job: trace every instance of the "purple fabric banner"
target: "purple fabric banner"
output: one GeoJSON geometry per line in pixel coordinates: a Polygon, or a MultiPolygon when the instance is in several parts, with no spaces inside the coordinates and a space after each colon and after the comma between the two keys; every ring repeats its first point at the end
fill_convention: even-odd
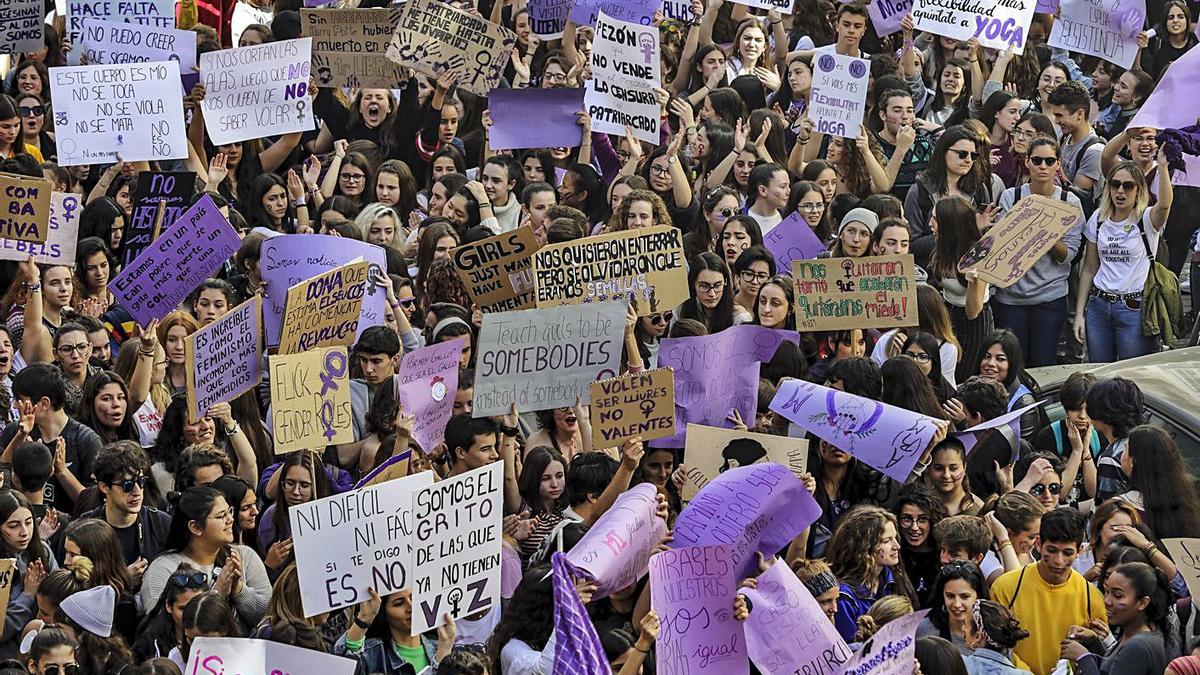
{"type": "Polygon", "coordinates": [[[554,627],[556,642],[551,675],[609,675],[611,671],[594,625],[574,587],[573,580],[584,572],[571,564],[563,553],[555,552],[552,556],[552,582],[554,598],[554,627]]]}
{"type": "Polygon", "coordinates": [[[1171,64],[1144,103],[1129,124],[1129,128],[1150,126],[1160,130],[1170,128],[1178,129],[1196,124],[1196,114],[1187,103],[1200,88],[1200,50],[1192,49],[1171,64]]]}
{"type": "Polygon", "coordinates": [[[657,516],[656,488],[652,484],[644,483],[633,487],[619,496],[615,502],[566,554],[566,559],[574,566],[587,572],[598,585],[593,599],[601,599],[620,589],[630,586],[646,573],[651,551],[666,536],[667,528],[665,521],[657,516]]]}
{"type": "Polygon", "coordinates": [[[758,576],[756,588],[741,589],[751,605],[751,613],[744,625],[749,656],[764,675],[791,675],[795,673],[817,673],[828,675],[842,672],[841,668],[852,656],[851,651],[806,587],[783,562],[776,560],[766,572],[758,576]]]}
{"type": "Polygon", "coordinates": [[[143,326],[153,319],[161,319],[176,308],[185,298],[238,250],[241,242],[237,234],[207,195],[178,217],[174,224],[145,249],[112,280],[109,287],[117,301],[143,326]]]}
{"type": "MultiPolygon", "coordinates": [[[[978,432],[990,429],[995,429],[1007,425],[1011,431],[1011,440],[1019,439],[1021,432],[1020,418],[1025,413],[1044,404],[1046,401],[1037,401],[1026,406],[974,426],[968,429],[954,433],[964,445],[965,451],[969,454],[977,442],[978,432]]],[[[1018,458],[1014,457],[1014,461],[1018,458]]]]}
{"type": "Polygon", "coordinates": [[[935,419],[900,408],[812,383],[795,380],[782,381],[770,408],[806,430],[896,480],[906,482],[915,464],[927,448],[936,431],[935,419]]]}
{"type": "Polygon", "coordinates": [[[569,14],[569,19],[580,26],[594,26],[599,13],[603,12],[606,16],[621,20],[646,26],[651,25],[654,13],[662,8],[662,0],[576,0],[569,14]]]}
{"type": "Polygon", "coordinates": [[[421,348],[404,355],[398,374],[394,377],[395,397],[402,405],[404,412],[415,416],[413,437],[427,453],[443,441],[446,426],[451,418],[457,389],[460,357],[467,340],[466,336],[421,348]]]}
{"type": "Polygon", "coordinates": [[[868,640],[862,646],[842,671],[845,675],[912,675],[915,662],[916,629],[929,611],[921,610],[893,620],[884,625],[868,640]]]}
{"type": "Polygon", "coordinates": [[[650,559],[650,580],[652,606],[660,618],[661,628],[656,644],[656,672],[661,675],[748,675],[749,670],[743,625],[732,616],[737,581],[729,547],[725,545],[687,547],[661,552],[650,559]]]}
{"type": "Polygon", "coordinates": [[[757,412],[757,398],[760,363],[771,359],[780,343],[786,340],[798,344],[797,332],[744,324],[731,327],[715,335],[680,338],[665,338],[660,343],[658,367],[673,367],[675,379],[676,423],[677,434],[673,437],[650,441],[651,447],[681,448],[684,444],[687,423],[725,428],[732,426],[726,419],[736,407],[744,420],[754,420],[757,412]]]}
{"type": "Polygon", "coordinates": [[[578,122],[578,113],[584,110],[583,100],[584,88],[554,88],[550,89],[493,89],[488,96],[488,106],[493,122],[488,134],[489,146],[495,150],[554,147],[578,147],[582,141],[582,128],[578,122]]]}
{"type": "Polygon", "coordinates": [[[820,516],[821,510],[800,479],[784,465],[769,463],[736,468],[723,473],[703,488],[680,514],[675,523],[670,549],[701,545],[728,544],[739,579],[751,576],[757,569],[756,551],[767,557],[774,556],[820,516]]]}
{"type": "Polygon", "coordinates": [[[880,37],[892,34],[900,30],[902,20],[911,10],[913,0],[873,0],[867,7],[872,23],[880,37]]]}
{"type": "MultiPolygon", "coordinates": [[[[813,259],[827,248],[803,219],[798,210],[780,222],[764,236],[764,245],[775,256],[778,274],[791,274],[793,261],[813,259]]],[[[873,7],[877,3],[873,3],[868,7],[873,7]]]]}

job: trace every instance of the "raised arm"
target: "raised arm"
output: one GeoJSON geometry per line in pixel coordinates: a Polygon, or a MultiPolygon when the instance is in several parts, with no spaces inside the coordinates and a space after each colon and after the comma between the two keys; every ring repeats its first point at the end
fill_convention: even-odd
{"type": "Polygon", "coordinates": [[[1173,202],[1173,187],[1171,181],[1170,172],[1163,149],[1159,148],[1157,163],[1157,179],[1159,184],[1158,195],[1158,200],[1152,209],[1150,214],[1151,222],[1155,229],[1162,230],[1168,220],[1173,202]]]}

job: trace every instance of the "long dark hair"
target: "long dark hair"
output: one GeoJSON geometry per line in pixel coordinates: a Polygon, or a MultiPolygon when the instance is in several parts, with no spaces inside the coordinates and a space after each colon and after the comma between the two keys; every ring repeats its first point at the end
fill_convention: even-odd
{"type": "MultiPolygon", "coordinates": [[[[532,448],[526,455],[518,481],[518,489],[521,496],[533,515],[544,513],[545,509],[540,492],[541,476],[553,462],[559,462],[564,472],[564,480],[567,463],[562,454],[555,448],[543,446],[532,448]]],[[[553,507],[557,512],[566,506],[567,493],[565,488],[553,507]]],[[[546,429],[552,438],[555,433],[552,420],[551,426],[546,429]]]]}
{"type": "Polygon", "coordinates": [[[939,631],[940,636],[946,639],[951,639],[948,612],[945,606],[943,594],[945,587],[950,581],[957,580],[965,581],[974,589],[978,600],[988,600],[987,586],[980,568],[972,562],[966,561],[954,561],[943,566],[935,579],[929,596],[932,606],[928,618],[939,631]]]}
{"type": "MultiPolygon", "coordinates": [[[[2,490],[0,494],[0,525],[5,522],[18,510],[22,508],[28,509],[32,515],[32,507],[24,495],[14,490],[2,490]]],[[[11,551],[15,554],[25,553],[27,557],[27,562],[41,561],[49,570],[48,551],[43,543],[36,526],[32,528],[31,538],[24,551],[11,551]]],[[[8,548],[6,543],[3,548],[8,548]]]]}
{"type": "MultiPolygon", "coordinates": [[[[277,187],[283,188],[286,196],[287,186],[283,179],[272,173],[265,173],[253,178],[250,184],[249,197],[244,203],[240,204],[242,212],[251,228],[256,227],[262,227],[268,230],[276,231],[276,226],[268,215],[262,203],[265,196],[272,188],[277,187]]],[[[290,198],[287,198],[287,209],[279,226],[286,232],[294,231],[296,220],[295,208],[292,204],[290,198]]]]}
{"type": "Polygon", "coordinates": [[[991,333],[982,344],[972,365],[972,374],[976,375],[980,374],[980,365],[988,351],[993,346],[999,344],[1009,363],[1006,377],[1002,383],[1009,392],[1013,391],[1018,381],[1024,373],[1024,365],[1023,352],[1018,338],[1012,331],[1005,329],[1000,329],[991,333]]]}
{"type": "Polygon", "coordinates": [[[222,475],[209,485],[223,493],[230,506],[235,511],[234,526],[234,534],[235,542],[239,542],[254,549],[258,548],[254,530],[243,530],[240,523],[240,513],[241,507],[247,493],[253,493],[253,486],[244,479],[233,475],[222,475]]]}
{"type": "Polygon", "coordinates": [[[121,248],[124,248],[125,235],[128,229],[128,216],[112,197],[103,196],[96,199],[86,205],[80,215],[78,235],[82,240],[93,237],[98,238],[106,244],[111,244],[112,239],[113,221],[120,219],[123,233],[121,248]]]}
{"type": "Polygon", "coordinates": [[[276,541],[286,539],[290,534],[290,524],[288,514],[288,505],[284,497],[284,489],[283,484],[290,469],[298,466],[307,470],[312,478],[312,501],[331,495],[331,488],[324,464],[315,452],[302,451],[288,454],[279,470],[279,495],[274,504],[274,512],[272,520],[275,533],[276,541]]]}
{"type": "Polygon", "coordinates": [[[906,350],[913,345],[920,347],[930,358],[930,371],[927,377],[939,402],[944,402],[954,396],[954,389],[946,380],[942,372],[941,351],[940,353],[941,341],[935,336],[927,332],[920,331],[910,334],[903,343],[902,350],[906,350]]]}
{"type": "Polygon", "coordinates": [[[1127,579],[1134,592],[1135,601],[1143,597],[1149,598],[1149,603],[1143,612],[1147,622],[1161,633],[1166,633],[1168,613],[1173,607],[1172,596],[1168,579],[1162,571],[1144,562],[1126,562],[1111,570],[1106,580],[1114,574],[1120,574],[1127,579]]]}
{"type": "Polygon", "coordinates": [[[1200,497],[1197,493],[1195,480],[1182,459],[1178,446],[1166,432],[1154,426],[1140,425],[1129,432],[1127,450],[1133,465],[1129,478],[1131,488],[1140,492],[1143,500],[1143,512],[1156,537],[1160,539],[1200,536],[1200,497]]]}
{"type": "Polygon", "coordinates": [[[494,669],[499,672],[501,651],[510,640],[519,639],[537,652],[544,648],[554,629],[554,592],[550,564],[534,565],[527,570],[516,588],[507,608],[487,642],[487,655],[494,669]]]}
{"type": "MultiPolygon", "coordinates": [[[[926,169],[922,172],[921,177],[927,182],[927,186],[938,194],[946,194],[948,187],[948,170],[946,165],[945,156],[955,144],[963,140],[970,141],[978,153],[979,149],[976,137],[969,133],[964,126],[958,125],[947,129],[938,139],[933,150],[933,155],[926,169]]],[[[977,171],[970,171],[959,179],[957,186],[959,191],[968,195],[975,195],[980,187],[977,171]]],[[[985,157],[976,161],[987,161],[985,157]]]]}
{"type": "MultiPolygon", "coordinates": [[[[193,538],[189,528],[189,523],[198,522],[203,527],[218,499],[224,501],[224,493],[205,485],[198,485],[186,489],[179,496],[166,538],[162,550],[168,552],[182,552],[193,538]]],[[[218,567],[222,562],[223,554],[218,554],[218,567]]]]}
{"type": "Polygon", "coordinates": [[[125,382],[117,373],[110,371],[102,371],[88,378],[83,389],[83,394],[78,417],[79,422],[96,432],[104,443],[111,443],[117,441],[129,441],[140,442],[140,436],[134,421],[134,405],[125,382]],[[114,429],[106,428],[95,416],[95,400],[100,391],[106,386],[111,384],[118,385],[126,398],[126,411],[121,423],[114,429]]]}
{"type": "Polygon", "coordinates": [[[733,325],[733,294],[731,274],[722,257],[710,252],[703,252],[692,260],[688,275],[688,286],[691,297],[682,304],[679,313],[680,318],[689,318],[697,320],[706,325],[711,335],[717,333],[733,325]],[[703,271],[714,271],[720,273],[724,282],[721,296],[716,307],[711,311],[703,308],[696,296],[695,288],[698,276],[703,271]]]}
{"type": "Polygon", "coordinates": [[[957,278],[966,285],[958,269],[958,263],[961,258],[981,237],[976,218],[976,209],[966,198],[955,195],[941,198],[935,205],[934,212],[938,225],[935,247],[930,259],[929,271],[934,277],[945,279],[957,278]]]}
{"type": "Polygon", "coordinates": [[[885,403],[938,419],[944,419],[945,415],[931,382],[922,372],[914,360],[905,356],[899,356],[888,359],[880,366],[883,388],[880,400],[885,403]]]}
{"type": "MultiPolygon", "coordinates": [[[[963,88],[958,97],[953,103],[954,110],[943,125],[948,127],[960,124],[969,118],[969,105],[972,95],[972,69],[968,63],[958,58],[951,58],[943,62],[938,70],[933,87],[935,92],[928,110],[939,111],[948,105],[940,82],[941,76],[947,67],[957,67],[963,72],[963,88]]],[[[935,46],[935,52],[940,52],[940,46],[935,46]]]]}
{"type": "Polygon", "coordinates": [[[93,564],[90,582],[92,586],[103,584],[109,585],[120,595],[132,589],[133,585],[125,565],[121,545],[113,528],[104,519],[88,518],[71,522],[65,530],[65,538],[75,543],[82,555],[87,557],[93,564]]]}
{"type": "Polygon", "coordinates": [[[186,563],[181,563],[167,580],[156,604],[145,616],[138,625],[134,648],[138,656],[147,656],[157,653],[169,652],[170,648],[179,646],[179,639],[182,633],[182,626],[177,626],[167,605],[178,605],[177,600],[188,588],[173,581],[174,574],[192,575],[200,571],[186,563]]]}

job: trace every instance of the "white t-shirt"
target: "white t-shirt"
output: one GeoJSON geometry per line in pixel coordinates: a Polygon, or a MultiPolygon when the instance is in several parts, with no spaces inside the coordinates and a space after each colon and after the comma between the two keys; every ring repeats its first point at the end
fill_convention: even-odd
{"type": "MultiPolygon", "coordinates": [[[[1096,288],[1106,292],[1120,294],[1139,292],[1143,290],[1150,267],[1150,262],[1138,223],[1132,219],[1115,223],[1110,219],[1098,224],[1099,212],[1093,215],[1084,229],[1084,234],[1088,241],[1096,244],[1101,261],[1093,282],[1096,288]]],[[[1140,222],[1151,252],[1156,251],[1162,233],[1152,225],[1150,217],[1151,209],[1146,208],[1140,222]]]]}
{"type": "Polygon", "coordinates": [[[271,25],[274,11],[259,9],[245,2],[238,1],[235,6],[231,18],[232,43],[235,48],[239,43],[242,32],[249,26],[254,24],[271,25]]]}
{"type": "Polygon", "coordinates": [[[764,237],[781,222],[782,218],[777,210],[772,215],[764,216],[756,213],[751,209],[746,212],[749,217],[753,219],[759,224],[761,231],[764,237]]]}
{"type": "Polygon", "coordinates": [[[154,446],[162,426],[162,416],[151,402],[148,398],[134,414],[134,421],[139,434],[140,445],[144,448],[149,448],[154,446]]]}

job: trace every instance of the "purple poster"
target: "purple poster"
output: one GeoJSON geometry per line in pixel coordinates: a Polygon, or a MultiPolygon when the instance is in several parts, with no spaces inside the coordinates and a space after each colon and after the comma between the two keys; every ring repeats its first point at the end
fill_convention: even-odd
{"type": "Polygon", "coordinates": [[[845,667],[843,672],[876,675],[912,675],[915,661],[915,645],[917,628],[929,610],[922,610],[895,619],[882,626],[871,638],[866,641],[845,667]]]}
{"type": "Polygon", "coordinates": [[[797,211],[780,222],[764,236],[764,245],[775,256],[778,274],[791,274],[793,261],[813,259],[827,248],[816,235],[797,211]]]}
{"type": "Polygon", "coordinates": [[[727,417],[735,407],[745,420],[755,420],[760,363],[771,359],[780,343],[786,340],[797,344],[800,336],[795,332],[744,324],[731,327],[715,335],[665,339],[661,340],[658,367],[673,367],[675,379],[676,425],[678,432],[675,436],[651,441],[651,447],[683,448],[687,423],[726,428],[730,427],[727,417]]]}
{"type": "Polygon", "coordinates": [[[291,234],[268,238],[262,244],[260,269],[266,291],[264,299],[264,323],[268,346],[278,346],[281,325],[288,289],[295,284],[360,258],[371,264],[356,339],[368,327],[384,324],[386,292],[376,281],[378,274],[386,270],[386,258],[383,248],[347,238],[313,234],[291,234]]]}
{"type": "Polygon", "coordinates": [[[176,308],[185,298],[238,250],[241,242],[237,234],[207,195],[178,217],[174,224],[145,249],[112,280],[109,287],[117,301],[143,326],[153,319],[161,319],[176,308]]]}
{"type": "Polygon", "coordinates": [[[398,374],[394,378],[396,400],[400,401],[406,414],[415,416],[413,437],[425,452],[429,452],[443,441],[445,429],[452,415],[457,388],[460,357],[467,339],[466,336],[415,350],[404,355],[398,374]]]}
{"type": "Polygon", "coordinates": [[[570,0],[528,0],[526,5],[531,30],[543,40],[554,40],[562,37],[568,15],[573,4],[570,0]]]}
{"type": "Polygon", "coordinates": [[[573,565],[587,571],[598,584],[594,599],[606,597],[615,591],[631,586],[646,573],[651,551],[667,534],[666,522],[657,516],[656,488],[652,484],[644,483],[633,487],[619,496],[613,505],[566,554],[567,560],[573,565]]]}
{"type": "Polygon", "coordinates": [[[1059,5],[1059,0],[1037,0],[1035,12],[1038,13],[1054,14],[1057,10],[1059,5]]]}
{"type": "Polygon", "coordinates": [[[937,429],[934,419],[914,412],[812,383],[795,380],[782,381],[770,408],[806,430],[899,482],[906,482],[915,464],[927,448],[937,429]]]}
{"type": "Polygon", "coordinates": [[[493,89],[488,96],[488,105],[493,124],[488,133],[488,143],[492,150],[556,147],[578,147],[582,141],[582,128],[578,122],[578,114],[584,110],[583,102],[584,88],[554,88],[550,89],[493,89]]]}
{"type": "Polygon", "coordinates": [[[902,19],[910,12],[912,6],[912,0],[874,0],[867,7],[872,23],[876,30],[877,35],[881,37],[900,31],[902,19]]]}
{"type": "Polygon", "coordinates": [[[751,464],[726,471],[704,487],[678,516],[673,531],[672,549],[699,545],[728,544],[739,580],[751,576],[757,568],[756,551],[767,557],[774,556],[820,516],[821,510],[800,479],[782,464],[751,464]]]}
{"type": "Polygon", "coordinates": [[[1128,128],[1144,127],[1148,126],[1158,129],[1179,129],[1195,124],[1197,115],[1186,103],[1200,87],[1200,50],[1192,49],[1171,64],[1130,123],[1128,128]]]}
{"type": "Polygon", "coordinates": [[[1045,401],[1037,401],[1029,405],[984,422],[962,431],[954,433],[964,445],[965,450],[969,453],[977,443],[977,432],[1001,427],[1007,425],[1011,431],[1011,440],[1020,438],[1021,429],[1020,420],[1021,416],[1030,410],[1042,405],[1045,401]]]}
{"type": "Polygon", "coordinates": [[[784,563],[777,559],[766,572],[758,576],[756,589],[747,588],[740,590],[749,601],[751,612],[744,625],[749,656],[764,675],[791,675],[795,673],[817,673],[828,675],[843,672],[842,667],[853,654],[806,587],[784,563]]]}
{"type": "Polygon", "coordinates": [[[651,25],[654,13],[662,8],[663,0],[577,0],[572,7],[569,16],[571,21],[580,26],[594,26],[599,13],[603,12],[607,16],[629,22],[646,26],[651,25]]]}
{"type": "Polygon", "coordinates": [[[650,581],[652,606],[660,618],[661,628],[656,644],[656,671],[661,675],[748,675],[749,669],[743,625],[732,616],[737,582],[729,547],[724,545],[686,547],[662,552],[650,558],[650,581]]]}

